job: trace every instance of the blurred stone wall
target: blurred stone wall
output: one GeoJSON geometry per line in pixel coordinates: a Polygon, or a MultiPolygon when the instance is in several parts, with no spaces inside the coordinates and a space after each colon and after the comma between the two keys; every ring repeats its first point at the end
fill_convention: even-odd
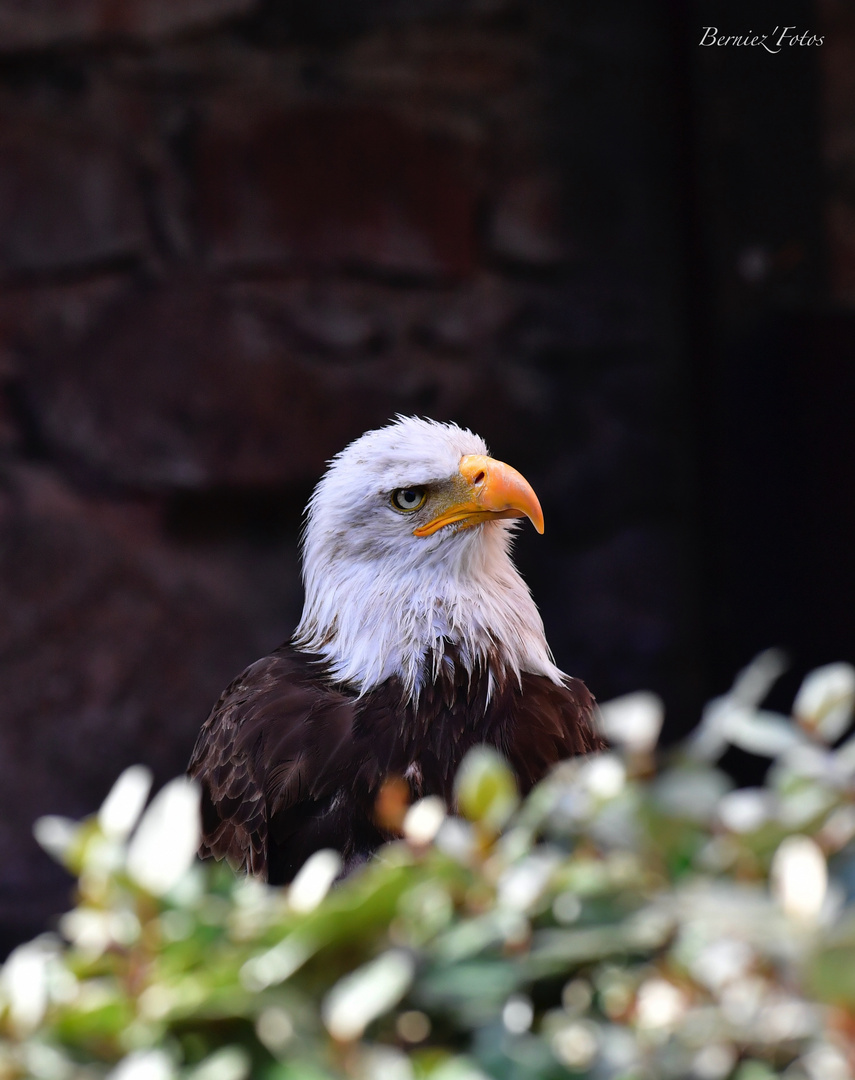
{"type": "Polygon", "coordinates": [[[688,486],[691,458],[682,353],[668,5],[583,4],[565,0],[43,0],[0,0],[0,919],[7,943],[37,930],[64,902],[65,882],[29,838],[36,815],[91,812],[124,765],[145,761],[161,781],[183,770],[200,723],[232,674],[286,637],[300,612],[297,539],[301,510],[324,461],[354,436],[400,412],[454,419],[476,430],[532,480],[546,511],[546,536],[521,535],[518,556],[542,609],[557,659],[603,698],[644,685],[663,691],[678,710],[696,688],[688,486]]]}

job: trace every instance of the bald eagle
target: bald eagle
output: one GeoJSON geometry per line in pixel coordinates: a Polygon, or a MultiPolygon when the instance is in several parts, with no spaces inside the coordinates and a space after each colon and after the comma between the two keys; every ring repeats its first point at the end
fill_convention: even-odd
{"type": "Polygon", "coordinates": [[[274,884],[289,881],[311,853],[325,846],[340,850],[346,869],[362,861],[391,835],[374,813],[380,787],[393,776],[406,783],[412,800],[434,793],[453,806],[453,779],[467,750],[483,742],[497,748],[509,761],[525,793],[559,760],[600,747],[593,722],[593,699],[583,683],[555,666],[536,605],[510,557],[511,534],[524,517],[542,534],[544,517],[533,489],[517,470],[488,456],[483,439],[454,424],[399,416],[395,422],[359,437],[332,460],[308,503],[303,542],[304,610],[292,640],[249,667],[225,690],[202,728],[188,768],[203,789],[203,856],[211,854],[274,884]]]}

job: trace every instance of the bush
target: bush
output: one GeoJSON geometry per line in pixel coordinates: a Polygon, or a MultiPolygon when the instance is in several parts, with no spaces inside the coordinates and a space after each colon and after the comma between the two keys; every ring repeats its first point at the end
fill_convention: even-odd
{"type": "Polygon", "coordinates": [[[427,798],[406,813],[402,839],[385,847],[368,866],[333,888],[340,861],[331,851],[315,854],[289,889],[274,889],[193,860],[199,820],[196,791],[183,779],[166,786],[141,816],[150,780],[140,767],[123,774],[97,816],[79,824],[52,817],[39,822],[36,835],[79,877],[76,904],[58,928],[15,950],[0,975],[0,1077],[231,1080],[326,1080],[332,1078],[463,1080],[567,1077],[834,1080],[850,1077],[855,1053],[855,738],[832,750],[848,725],[855,689],[855,670],[835,664],[808,677],[789,719],[759,709],[779,661],[767,653],[740,676],[730,694],[709,704],[695,734],[657,766],[655,748],[662,708],[652,695],[634,695],[604,707],[604,724],[616,750],[565,764],[520,803],[505,763],[485,749],[469,756],[458,779],[459,804],[469,819],[448,817],[439,801],[427,798]],[[765,787],[738,791],[714,763],[731,743],[772,758],[765,787]]]}

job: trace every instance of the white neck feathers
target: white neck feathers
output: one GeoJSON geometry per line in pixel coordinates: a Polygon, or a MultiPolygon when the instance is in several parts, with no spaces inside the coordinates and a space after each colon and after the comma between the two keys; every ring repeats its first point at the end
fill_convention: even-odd
{"type": "Polygon", "coordinates": [[[409,698],[417,698],[422,687],[437,677],[449,644],[470,676],[483,672],[490,678],[490,687],[509,678],[518,681],[523,671],[540,674],[559,684],[564,677],[551,658],[539,613],[509,554],[513,524],[500,520],[444,537],[436,536],[407,545],[393,555],[373,547],[336,543],[310,515],[304,542],[305,607],[294,639],[299,648],[324,656],[333,679],[351,686],[361,695],[397,676],[409,698]]]}

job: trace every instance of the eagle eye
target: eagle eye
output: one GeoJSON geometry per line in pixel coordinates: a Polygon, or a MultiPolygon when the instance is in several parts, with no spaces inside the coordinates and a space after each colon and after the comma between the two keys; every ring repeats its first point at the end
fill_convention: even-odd
{"type": "Polygon", "coordinates": [[[415,512],[423,506],[427,497],[426,487],[406,487],[394,490],[391,496],[391,506],[400,512],[409,513],[415,512]]]}

